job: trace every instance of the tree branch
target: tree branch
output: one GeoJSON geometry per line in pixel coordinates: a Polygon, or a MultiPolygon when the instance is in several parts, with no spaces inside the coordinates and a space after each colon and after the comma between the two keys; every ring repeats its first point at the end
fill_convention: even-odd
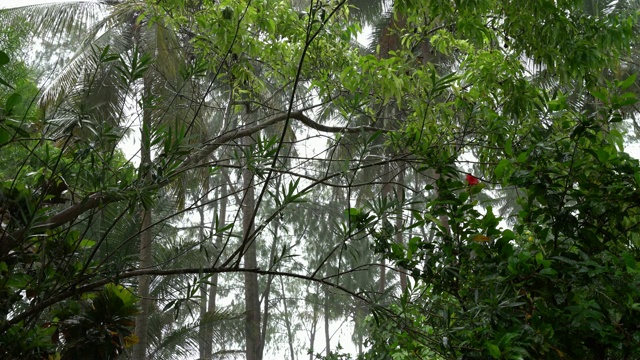
{"type": "MultiPolygon", "coordinates": [[[[356,293],[340,285],[331,282],[325,279],[317,278],[307,275],[277,271],[231,267],[224,267],[220,268],[210,268],[206,269],[200,268],[167,269],[149,269],[131,270],[118,274],[116,278],[119,280],[149,275],[162,276],[193,274],[248,273],[255,273],[260,275],[283,276],[305,280],[318,283],[335,288],[365,303],[369,303],[368,299],[359,293],[356,293]]],[[[39,313],[51,306],[75,295],[97,290],[98,288],[115,281],[113,278],[105,278],[82,286],[70,288],[39,303],[31,307],[0,326],[0,333],[5,331],[11,326],[29,318],[29,317],[39,313]]]]}
{"type": "MultiPolygon", "coordinates": [[[[14,247],[23,240],[27,233],[41,234],[48,230],[54,229],[74,220],[87,211],[115,202],[122,200],[126,197],[101,192],[97,192],[90,195],[80,203],[74,204],[41,222],[29,227],[10,233],[3,233],[0,237],[0,259],[4,259],[14,247]]],[[[234,140],[254,134],[276,123],[284,121],[288,118],[286,112],[272,116],[256,126],[240,128],[224,133],[209,141],[205,142],[203,147],[194,154],[185,158],[175,171],[174,175],[190,169],[196,164],[203,160],[221,146],[234,140]]],[[[298,120],[308,127],[324,132],[339,133],[355,133],[369,131],[385,131],[378,128],[369,126],[347,127],[321,125],[308,117],[301,111],[291,112],[289,118],[298,120]]],[[[176,176],[172,176],[152,187],[161,188],[172,182],[176,176]]],[[[129,190],[140,189],[132,186],[129,190]]]]}

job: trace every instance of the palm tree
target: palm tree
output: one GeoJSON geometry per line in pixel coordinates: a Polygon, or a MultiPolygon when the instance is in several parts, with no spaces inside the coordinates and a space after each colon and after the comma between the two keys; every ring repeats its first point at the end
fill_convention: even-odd
{"type": "MultiPolygon", "coordinates": [[[[48,123],[48,131],[63,143],[68,140],[65,154],[69,155],[76,151],[99,148],[101,153],[117,153],[116,148],[133,112],[138,111],[141,125],[141,165],[137,174],[138,192],[127,193],[130,207],[139,215],[135,222],[137,229],[124,239],[127,246],[135,239],[140,238],[140,259],[137,264],[129,263],[128,267],[147,268],[154,267],[152,245],[158,247],[158,225],[164,217],[154,201],[154,190],[166,183],[163,162],[170,163],[175,158],[186,157],[185,152],[191,151],[198,154],[187,159],[197,159],[187,165],[198,165],[200,161],[209,160],[209,154],[219,145],[214,142],[229,143],[246,135],[222,135],[211,142],[202,141],[203,150],[179,146],[184,145],[167,134],[193,134],[193,120],[203,113],[191,106],[190,98],[208,102],[212,92],[197,93],[197,84],[192,84],[178,73],[176,64],[186,61],[179,51],[169,51],[181,47],[183,37],[162,21],[163,13],[151,5],[131,1],[107,3],[106,17],[98,21],[87,34],[87,40],[81,42],[81,48],[67,65],[64,72],[48,84],[41,103],[47,110],[47,117],[58,121],[48,123]],[[137,15],[146,10],[148,16],[157,15],[151,23],[137,15]],[[158,144],[168,146],[170,151],[165,152],[158,144]]],[[[263,220],[264,208],[259,205],[262,195],[255,196],[251,193],[259,177],[247,165],[240,176],[228,176],[234,179],[242,177],[245,194],[243,217],[243,247],[235,253],[232,262],[244,257],[246,267],[255,267],[261,259],[254,253],[257,235],[256,231],[265,228],[258,222],[263,220]]],[[[138,285],[144,314],[137,323],[139,343],[134,353],[134,358],[144,358],[148,352],[146,323],[152,308],[160,308],[149,299],[155,294],[146,277],[141,277],[138,285]]],[[[247,342],[247,348],[260,358],[265,338],[264,315],[261,320],[263,327],[255,326],[260,313],[257,292],[246,295],[249,304],[246,308],[252,312],[247,333],[254,337],[247,342]]],[[[258,119],[258,116],[287,113],[275,110],[282,104],[276,100],[261,106],[260,112],[245,111],[233,119],[242,118],[243,134],[260,131],[259,125],[251,127],[254,122],[269,124],[268,120],[258,119]]],[[[104,190],[99,183],[80,188],[82,179],[74,179],[79,185],[72,184],[71,189],[79,195],[115,192],[119,197],[121,188],[116,185],[104,190]]],[[[264,104],[269,95],[285,93],[286,85],[273,86],[272,94],[252,93],[249,100],[264,104]]],[[[258,289],[256,275],[247,276],[247,290],[258,289]]],[[[105,176],[115,176],[107,164],[100,164],[99,169],[105,176]]],[[[248,60],[240,53],[235,61],[256,66],[257,61],[248,60]]],[[[57,16],[56,25],[65,24],[63,16],[57,16]]],[[[292,97],[294,105],[303,104],[299,98],[292,97]]],[[[254,77],[264,76],[259,69],[252,73],[254,77]]],[[[153,339],[156,344],[163,343],[162,336],[153,339]]],[[[247,148],[231,143],[228,148],[247,148]]],[[[229,101],[228,107],[241,103],[229,101]]],[[[331,310],[324,309],[328,320],[331,310]]],[[[210,291],[209,300],[217,298],[210,291]]],[[[330,297],[325,297],[325,304],[330,304],[330,297]]],[[[247,164],[239,161],[230,165],[247,164]]],[[[206,312],[216,308],[210,305],[206,312]]],[[[288,171],[274,166],[275,170],[288,171]]],[[[206,135],[206,140],[214,138],[206,135]]]]}
{"type": "MultiPolygon", "coordinates": [[[[127,102],[136,101],[141,105],[141,164],[140,181],[148,184],[152,183],[151,160],[153,138],[160,134],[156,132],[159,125],[180,127],[180,120],[184,127],[192,127],[194,117],[189,99],[196,98],[187,94],[194,89],[188,78],[183,78],[179,72],[180,65],[185,63],[184,47],[178,35],[172,31],[160,20],[148,25],[146,20],[158,14],[153,7],[148,7],[143,1],[129,1],[81,2],[69,4],[37,5],[16,9],[13,13],[24,14],[35,27],[34,31],[45,36],[58,36],[68,29],[72,30],[69,36],[82,38],[73,56],[57,77],[49,82],[40,101],[49,119],[55,119],[49,127],[49,131],[62,136],[73,133],[75,141],[93,142],[103,140],[105,136],[93,137],[92,134],[103,134],[111,129],[126,129],[130,124],[126,122],[127,102]],[[136,99],[132,92],[141,88],[141,96],[136,99]],[[144,11],[148,17],[140,23],[139,17],[144,11]],[[166,106],[159,102],[160,98],[166,99],[166,106]],[[112,53],[125,54],[115,58],[112,53]]],[[[139,342],[134,349],[134,359],[146,359],[147,340],[150,299],[150,276],[141,276],[138,287],[142,312],[136,321],[136,332],[139,342]]],[[[140,235],[140,268],[152,268],[152,215],[151,204],[146,204],[141,214],[142,220],[140,235]]],[[[103,153],[113,153],[124,132],[120,131],[118,139],[101,145],[103,153]]]]}

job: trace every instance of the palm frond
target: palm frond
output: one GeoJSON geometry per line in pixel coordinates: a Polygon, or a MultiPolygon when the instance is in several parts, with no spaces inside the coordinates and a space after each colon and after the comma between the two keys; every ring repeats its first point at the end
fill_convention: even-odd
{"type": "Polygon", "coordinates": [[[385,33],[389,31],[389,27],[392,22],[393,18],[393,11],[384,11],[371,24],[372,28],[371,34],[369,36],[369,45],[367,49],[369,53],[375,53],[376,47],[380,44],[383,37],[385,33]]]}
{"type": "MultiPolygon", "coordinates": [[[[67,65],[47,84],[45,84],[40,100],[40,104],[46,108],[60,104],[64,99],[66,93],[77,84],[83,80],[82,75],[96,72],[101,68],[114,69],[104,63],[105,59],[102,58],[103,51],[108,48],[110,54],[126,54],[127,50],[131,48],[131,41],[125,37],[119,36],[114,36],[113,31],[106,31],[96,38],[89,36],[84,38],[67,65]]],[[[115,78],[106,74],[104,78],[115,78]]],[[[104,85],[99,82],[98,86],[104,85]]]]}
{"type": "Polygon", "coordinates": [[[88,28],[96,21],[102,18],[106,13],[108,6],[106,3],[95,1],[71,1],[63,3],[41,4],[16,7],[0,10],[0,18],[6,25],[11,26],[14,21],[26,21],[32,25],[32,32],[46,38],[56,39],[64,35],[76,38],[83,36],[88,28]]]}
{"type": "Polygon", "coordinates": [[[366,25],[370,25],[376,23],[380,16],[382,14],[389,11],[390,5],[390,1],[380,0],[349,0],[349,6],[351,6],[350,15],[359,21],[366,25]]]}

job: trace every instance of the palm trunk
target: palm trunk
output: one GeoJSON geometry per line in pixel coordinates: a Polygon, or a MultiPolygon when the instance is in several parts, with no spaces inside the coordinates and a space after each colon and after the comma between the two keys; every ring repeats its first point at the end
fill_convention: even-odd
{"type": "MultiPolygon", "coordinates": [[[[317,329],[319,306],[317,299],[313,304],[312,322],[310,330],[310,341],[309,356],[310,356],[309,360],[314,360],[314,352],[315,348],[314,348],[317,329]]],[[[318,287],[316,287],[316,293],[318,293],[318,287]]]]}
{"type": "MultiPolygon", "coordinates": [[[[261,341],[260,316],[259,287],[256,273],[245,272],[244,276],[246,317],[245,324],[246,348],[246,360],[261,360],[261,341]]],[[[244,262],[245,269],[257,269],[257,254],[255,241],[248,241],[249,237],[254,232],[253,220],[255,204],[253,181],[253,175],[249,169],[243,170],[243,185],[246,190],[242,206],[243,220],[243,229],[245,245],[244,262]]]]}
{"type": "MultiPolygon", "coordinates": [[[[211,360],[213,356],[213,325],[210,321],[205,324],[204,338],[205,338],[203,357],[204,360],[211,360]]],[[[218,273],[214,273],[210,278],[211,286],[209,291],[208,306],[208,313],[213,314],[216,310],[217,290],[219,275],[218,273]]],[[[224,227],[226,223],[226,215],[228,200],[227,201],[228,192],[226,184],[223,183],[221,187],[221,197],[218,221],[218,227],[224,227]]],[[[223,238],[223,234],[218,234],[216,237],[216,249],[220,250],[222,248],[223,238]]],[[[215,262],[212,266],[216,266],[215,262]]]]}
{"type": "MultiPolygon", "coordinates": [[[[135,333],[138,339],[138,343],[133,347],[132,358],[135,360],[146,360],[146,354],[148,346],[148,328],[150,301],[150,276],[146,275],[138,278],[138,288],[139,304],[141,309],[140,313],[136,318],[136,322],[135,333]]],[[[141,137],[141,161],[140,168],[142,172],[140,176],[144,178],[146,182],[151,182],[151,177],[150,167],[151,165],[151,151],[150,147],[151,129],[151,111],[144,103],[148,99],[150,88],[147,78],[145,78],[144,90],[143,94],[143,115],[141,137]]],[[[142,213],[142,221],[140,239],[140,260],[139,269],[151,268],[152,264],[152,233],[150,228],[152,223],[152,211],[148,208],[143,208],[142,213]]]]}
{"type": "MultiPolygon", "coordinates": [[[[206,335],[205,322],[206,324],[207,302],[207,295],[208,290],[207,285],[204,281],[200,283],[200,323],[199,328],[198,347],[199,351],[200,359],[205,359],[206,335]]],[[[201,206],[197,209],[200,217],[199,230],[198,237],[200,244],[201,249],[204,245],[204,231],[205,221],[204,210],[204,206],[201,202],[201,206]]]]}
{"type": "MultiPolygon", "coordinates": [[[[148,335],[147,337],[150,302],[150,276],[146,275],[139,278],[138,283],[138,291],[140,310],[140,314],[136,318],[136,322],[135,333],[139,341],[134,347],[132,357],[135,360],[146,360],[146,352],[148,345],[148,335]]],[[[152,222],[151,215],[151,210],[147,209],[142,211],[142,228],[145,229],[141,234],[140,255],[140,269],[150,268],[152,264],[152,253],[151,249],[152,235],[149,228],[152,222]]]]}
{"type": "MultiPolygon", "coordinates": [[[[263,295],[263,301],[264,309],[262,313],[262,325],[260,347],[260,354],[263,354],[264,348],[266,341],[266,337],[269,318],[269,301],[271,285],[272,285],[274,277],[273,275],[269,275],[267,281],[263,295]]],[[[270,252],[270,258],[269,269],[272,269],[274,265],[273,261],[275,260],[277,251],[278,241],[279,225],[279,221],[275,221],[274,226],[274,232],[273,241],[270,252]]],[[[279,181],[276,184],[278,190],[279,188],[279,181]]],[[[276,192],[276,196],[278,196],[279,192],[276,192]]]]}
{"type": "Polygon", "coordinates": [[[264,309],[262,317],[262,326],[259,352],[262,356],[266,341],[266,337],[267,329],[269,318],[269,297],[271,285],[275,276],[270,275],[267,282],[263,298],[264,304],[264,309]]]}
{"type": "Polygon", "coordinates": [[[383,255],[382,255],[379,268],[380,268],[380,275],[378,285],[378,293],[383,294],[385,290],[386,286],[386,260],[383,255]]]}
{"type": "Polygon", "coordinates": [[[366,314],[366,310],[362,304],[358,304],[356,308],[356,318],[355,325],[357,333],[357,337],[358,359],[363,355],[363,324],[365,320],[366,314]]]}
{"type": "MultiPolygon", "coordinates": [[[[223,166],[222,171],[225,179],[221,180],[220,199],[220,205],[218,219],[218,228],[223,228],[226,224],[226,216],[228,200],[228,189],[225,181],[228,177],[223,166]]],[[[204,350],[201,355],[204,360],[211,360],[213,357],[213,324],[209,321],[205,324],[204,337],[204,350]]],[[[208,305],[207,303],[208,313],[212,314],[216,311],[217,289],[219,277],[219,273],[214,273],[210,279],[211,286],[209,292],[208,305]]],[[[230,90],[227,106],[224,113],[221,127],[223,130],[230,120],[231,106],[233,99],[233,92],[230,90]]],[[[222,251],[223,241],[223,234],[221,233],[216,236],[215,250],[222,251]]],[[[216,260],[210,265],[213,267],[217,266],[217,261],[223,254],[216,254],[216,260]]],[[[215,221],[215,211],[214,214],[214,220],[212,223],[212,232],[217,233],[215,221]]],[[[231,186],[230,182],[228,185],[231,186]]]]}
{"type": "Polygon", "coordinates": [[[292,331],[291,325],[291,321],[287,304],[287,300],[285,295],[285,290],[284,283],[282,277],[279,278],[280,281],[282,298],[284,313],[285,326],[287,333],[287,337],[288,341],[291,360],[295,360],[294,343],[294,337],[292,331]]]}
{"type": "Polygon", "coordinates": [[[329,293],[328,288],[325,287],[324,308],[324,321],[325,337],[325,341],[326,346],[325,348],[326,356],[328,359],[331,353],[330,339],[329,320],[329,293]]]}

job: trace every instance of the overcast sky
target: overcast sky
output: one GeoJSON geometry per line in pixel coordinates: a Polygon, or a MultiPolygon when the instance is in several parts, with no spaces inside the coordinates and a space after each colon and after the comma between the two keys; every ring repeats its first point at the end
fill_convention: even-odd
{"type": "Polygon", "coordinates": [[[63,2],[67,2],[71,0],[0,0],[0,8],[15,7],[25,6],[30,5],[37,4],[52,3],[63,2]]]}

